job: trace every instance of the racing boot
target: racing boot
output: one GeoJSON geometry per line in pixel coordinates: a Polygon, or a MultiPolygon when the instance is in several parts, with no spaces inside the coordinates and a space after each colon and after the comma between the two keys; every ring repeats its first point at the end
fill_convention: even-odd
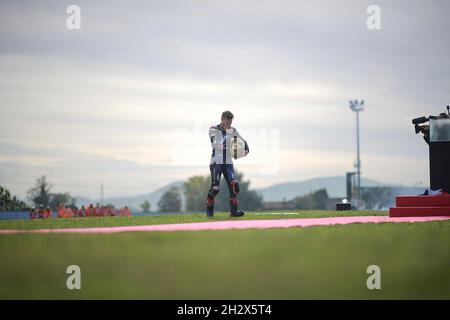
{"type": "Polygon", "coordinates": [[[214,199],[207,198],[206,201],[206,214],[207,218],[211,218],[214,217],[214,199]]]}
{"type": "Polygon", "coordinates": [[[244,216],[244,212],[239,210],[238,211],[239,200],[236,198],[231,198],[230,201],[230,217],[240,217],[244,216]]]}

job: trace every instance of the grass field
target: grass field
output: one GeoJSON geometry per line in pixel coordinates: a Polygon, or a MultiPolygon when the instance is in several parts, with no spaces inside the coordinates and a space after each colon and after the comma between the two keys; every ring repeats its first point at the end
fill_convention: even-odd
{"type": "MultiPolygon", "coordinates": [[[[71,228],[94,227],[126,226],[133,225],[146,225],[195,222],[218,221],[230,220],[229,213],[215,213],[215,217],[211,219],[206,218],[205,214],[168,214],[157,216],[116,217],[99,217],[59,219],[13,220],[0,220],[0,229],[33,229],[56,228],[71,228]]],[[[387,215],[386,211],[342,211],[338,212],[334,211],[291,211],[281,211],[273,212],[269,211],[252,213],[246,213],[243,218],[234,218],[238,220],[271,219],[308,218],[314,218],[334,216],[353,216],[364,215],[368,216],[381,215],[387,215]]]]}
{"type": "MultiPolygon", "coordinates": [[[[51,299],[288,299],[405,299],[450,299],[450,221],[445,222],[360,224],[288,229],[181,232],[146,232],[107,234],[36,234],[0,235],[0,299],[26,298],[51,299]],[[68,265],[80,265],[82,289],[70,291],[66,287],[68,265]],[[366,270],[369,265],[378,265],[381,269],[381,290],[367,290],[366,283],[368,276],[366,270]]],[[[199,221],[207,220],[201,215],[172,215],[159,217],[111,218],[26,221],[0,221],[0,228],[24,228],[129,225],[199,221]]],[[[334,216],[335,212],[302,212],[301,217],[334,216]]],[[[280,218],[280,216],[249,214],[246,218],[280,218]]],[[[360,215],[385,213],[351,212],[360,215]]],[[[298,215],[281,215],[285,218],[298,218],[298,215]]],[[[227,219],[223,213],[214,219],[227,219]]]]}

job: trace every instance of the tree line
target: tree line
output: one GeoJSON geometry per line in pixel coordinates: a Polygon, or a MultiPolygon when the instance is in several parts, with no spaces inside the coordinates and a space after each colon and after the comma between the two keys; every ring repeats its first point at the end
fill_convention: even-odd
{"type": "MultiPolygon", "coordinates": [[[[380,210],[392,205],[395,197],[391,187],[363,187],[361,190],[360,200],[362,208],[373,210],[380,210]]],[[[308,194],[294,198],[292,201],[295,209],[302,210],[326,210],[330,199],[326,189],[319,189],[308,194]]]]}
{"type": "MultiPolygon", "coordinates": [[[[182,209],[182,194],[184,195],[185,201],[185,211],[190,212],[203,212],[205,209],[205,199],[211,184],[210,176],[197,175],[189,178],[180,188],[176,187],[172,187],[163,194],[158,203],[159,212],[180,212],[182,209]]],[[[27,199],[36,206],[50,207],[53,211],[61,204],[71,207],[75,206],[76,200],[68,192],[64,193],[55,193],[51,192],[53,185],[48,182],[46,176],[42,176],[36,180],[35,185],[27,191],[27,199]]],[[[308,194],[296,197],[289,202],[293,203],[294,209],[303,210],[326,210],[329,201],[329,197],[326,189],[319,189],[308,194]]],[[[391,188],[387,187],[377,187],[373,188],[363,188],[361,195],[361,199],[367,209],[381,209],[389,205],[393,197],[391,188]]],[[[250,181],[244,179],[243,173],[237,172],[237,178],[240,183],[240,191],[239,198],[241,207],[251,211],[259,210],[262,206],[263,197],[254,190],[250,189],[250,181]]],[[[28,209],[28,204],[14,196],[4,187],[0,185],[0,212],[11,211],[24,211],[28,209]]],[[[221,179],[220,192],[216,198],[215,211],[229,211],[229,194],[227,185],[224,179],[221,179]]],[[[149,202],[145,201],[141,206],[143,212],[149,212],[151,207],[149,202]]]]}
{"type": "MultiPolygon", "coordinates": [[[[211,185],[210,175],[203,176],[197,175],[189,178],[180,188],[173,186],[163,194],[158,203],[159,211],[164,212],[180,212],[182,208],[182,199],[181,194],[183,194],[186,200],[185,212],[203,212],[205,209],[205,203],[206,197],[211,185]]],[[[257,210],[261,208],[263,198],[254,190],[250,190],[250,180],[244,180],[243,173],[236,172],[237,180],[240,181],[240,189],[239,198],[241,207],[247,210],[257,210]]],[[[220,192],[216,197],[215,208],[216,211],[229,211],[229,191],[225,179],[221,179],[220,192]]]]}
{"type": "Polygon", "coordinates": [[[69,192],[63,193],[52,193],[51,190],[53,186],[52,184],[48,182],[46,176],[42,176],[36,180],[36,182],[34,186],[28,190],[27,195],[28,200],[36,207],[42,206],[46,208],[49,207],[55,211],[60,204],[65,205],[72,207],[75,206],[76,199],[71,196],[69,192]]]}
{"type": "Polygon", "coordinates": [[[25,202],[12,195],[11,193],[6,187],[0,186],[0,212],[13,211],[24,211],[28,208],[25,202]]]}

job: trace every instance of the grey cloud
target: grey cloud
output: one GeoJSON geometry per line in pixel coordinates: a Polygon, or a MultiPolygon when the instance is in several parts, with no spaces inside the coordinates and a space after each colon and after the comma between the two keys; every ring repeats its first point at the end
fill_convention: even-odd
{"type": "MultiPolygon", "coordinates": [[[[181,1],[76,1],[82,9],[82,30],[73,32],[65,29],[65,9],[72,1],[3,1],[0,5],[0,64],[1,134],[12,141],[31,137],[27,129],[66,127],[65,133],[73,133],[68,140],[74,143],[106,143],[101,137],[89,139],[89,132],[122,135],[126,137],[153,132],[164,134],[176,127],[189,128],[189,120],[179,119],[183,105],[193,117],[202,117],[209,110],[219,110],[223,104],[235,108],[241,115],[241,125],[281,128],[284,148],[291,149],[346,151],[352,163],[354,122],[346,99],[366,98],[367,108],[362,117],[363,152],[368,156],[385,154],[394,157],[426,161],[427,154],[419,137],[414,136],[410,122],[412,117],[439,113],[447,103],[450,90],[450,64],[448,60],[450,21],[447,16],[450,8],[449,1],[376,1],[382,11],[382,31],[370,31],[365,27],[366,9],[371,1],[181,1]],[[229,92],[185,92],[157,89],[118,87],[92,82],[93,77],[103,80],[122,78],[134,80],[163,79],[177,80],[187,85],[198,80],[233,87],[229,92]],[[321,85],[325,88],[333,88],[333,95],[295,96],[263,91],[273,83],[286,88],[292,85],[321,85]],[[107,105],[110,101],[127,102],[137,117],[133,119],[115,114],[106,115],[77,112],[77,104],[83,110],[107,105]],[[140,116],[133,106],[145,106],[152,110],[164,109],[173,112],[172,116],[147,122],[146,116],[140,116]]],[[[55,153],[69,163],[98,176],[105,170],[139,172],[157,169],[100,157],[86,158],[81,154],[55,153]]],[[[11,150],[3,146],[0,155],[11,154],[22,155],[23,150],[11,150]]],[[[59,139],[49,132],[41,135],[48,143],[59,139]]],[[[39,151],[30,149],[29,154],[39,155],[39,151]]],[[[169,177],[175,177],[174,173],[162,170],[169,177]]],[[[192,169],[185,168],[184,175],[192,169]]]]}

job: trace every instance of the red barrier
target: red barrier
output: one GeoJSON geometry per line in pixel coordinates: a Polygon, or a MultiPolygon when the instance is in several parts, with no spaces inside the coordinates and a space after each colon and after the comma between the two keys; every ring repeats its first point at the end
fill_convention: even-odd
{"type": "Polygon", "coordinates": [[[399,207],[450,207],[450,195],[441,195],[425,196],[422,195],[418,196],[396,196],[396,206],[399,207]]]}
{"type": "Polygon", "coordinates": [[[450,216],[450,195],[420,195],[416,196],[396,196],[396,207],[390,208],[389,213],[389,217],[415,217],[438,216],[450,216]]]}

